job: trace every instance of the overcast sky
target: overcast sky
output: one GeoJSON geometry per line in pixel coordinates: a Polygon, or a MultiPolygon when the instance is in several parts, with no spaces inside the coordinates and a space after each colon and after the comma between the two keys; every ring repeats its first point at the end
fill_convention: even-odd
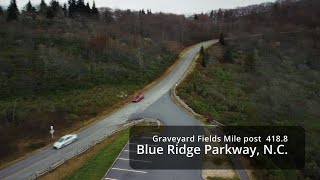
{"type": "MultiPolygon", "coordinates": [[[[109,7],[114,9],[118,8],[119,9],[132,9],[136,10],[145,9],[152,9],[153,12],[159,12],[159,11],[163,12],[183,14],[189,14],[196,13],[207,12],[213,9],[226,8],[231,8],[253,4],[260,4],[260,3],[273,1],[275,0],[95,0],[97,7],[109,7]]],[[[30,0],[16,0],[19,8],[21,8],[30,0]]],[[[0,6],[8,6],[10,0],[0,0],[0,6]]],[[[35,5],[39,4],[41,0],[31,0],[32,4],[35,5]]],[[[69,0],[59,0],[60,3],[64,3],[69,0]]],[[[92,0],[89,0],[90,5],[92,5],[92,0]]],[[[46,0],[47,4],[52,0],[46,0]]],[[[87,2],[87,0],[84,1],[87,2]]]]}

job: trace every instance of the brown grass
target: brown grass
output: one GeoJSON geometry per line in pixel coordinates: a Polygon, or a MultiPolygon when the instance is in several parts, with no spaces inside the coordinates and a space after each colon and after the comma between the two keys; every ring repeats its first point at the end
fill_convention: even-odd
{"type": "MultiPolygon", "coordinates": [[[[62,129],[58,131],[60,132],[55,134],[55,137],[59,137],[70,132],[77,133],[104,118],[108,116],[109,116],[117,111],[121,108],[130,103],[131,103],[131,98],[130,94],[127,98],[121,100],[117,103],[111,107],[106,109],[103,111],[97,116],[84,121],[79,121],[81,122],[76,123],[71,127],[66,129],[62,129]]],[[[48,132],[48,137],[44,139],[31,139],[23,140],[19,143],[18,144],[18,149],[24,149],[31,144],[38,143],[46,143],[50,142],[50,143],[43,147],[36,150],[20,151],[19,151],[13,155],[2,161],[0,168],[1,169],[13,164],[30,156],[52,145],[55,141],[50,138],[50,134],[48,132]]],[[[175,63],[170,66],[161,76],[151,83],[146,86],[141,90],[137,90],[135,93],[141,92],[142,91],[144,92],[149,90],[159,83],[162,80],[174,69],[181,60],[184,55],[189,49],[193,47],[194,46],[190,46],[190,47],[185,48],[180,54],[178,58],[175,63]]]]}

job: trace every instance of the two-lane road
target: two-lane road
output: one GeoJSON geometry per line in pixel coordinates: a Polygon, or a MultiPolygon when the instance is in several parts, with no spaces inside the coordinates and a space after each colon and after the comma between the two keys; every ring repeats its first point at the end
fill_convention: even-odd
{"type": "MultiPolygon", "coordinates": [[[[192,61],[199,50],[201,46],[206,46],[218,42],[215,40],[213,41],[209,41],[198,44],[189,49],[184,55],[181,60],[169,75],[167,75],[164,79],[151,89],[145,93],[145,99],[139,103],[133,104],[128,104],[116,112],[96,123],[78,133],[79,139],[78,141],[62,149],[58,150],[49,147],[14,164],[1,170],[0,171],[0,179],[17,180],[24,179],[41,170],[66,157],[84,146],[101,137],[105,134],[117,128],[117,126],[125,122],[132,114],[155,110],[155,109],[159,110],[155,102],[159,100],[161,101],[161,97],[167,96],[170,90],[186,72],[192,63],[192,61]]],[[[186,122],[181,121],[177,121],[172,117],[187,117],[186,113],[182,111],[179,115],[175,113],[171,113],[172,109],[162,109],[163,114],[172,114],[170,125],[187,125],[186,122]]],[[[195,121],[191,121],[191,125],[198,123],[195,121]]],[[[166,106],[161,108],[167,108],[166,106]]]]}

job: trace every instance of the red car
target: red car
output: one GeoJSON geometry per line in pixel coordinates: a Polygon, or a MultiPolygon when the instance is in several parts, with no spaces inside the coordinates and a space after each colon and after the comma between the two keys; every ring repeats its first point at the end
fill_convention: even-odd
{"type": "Polygon", "coordinates": [[[144,100],[144,95],[142,93],[137,95],[132,99],[132,102],[140,102],[143,98],[144,100]]]}

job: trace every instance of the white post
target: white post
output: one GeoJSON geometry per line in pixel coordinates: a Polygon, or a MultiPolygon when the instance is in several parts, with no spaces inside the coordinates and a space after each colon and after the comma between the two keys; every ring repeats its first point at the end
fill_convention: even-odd
{"type": "Polygon", "coordinates": [[[53,128],[53,126],[50,126],[50,133],[52,137],[52,140],[54,138],[53,135],[55,131],[53,128]]]}

